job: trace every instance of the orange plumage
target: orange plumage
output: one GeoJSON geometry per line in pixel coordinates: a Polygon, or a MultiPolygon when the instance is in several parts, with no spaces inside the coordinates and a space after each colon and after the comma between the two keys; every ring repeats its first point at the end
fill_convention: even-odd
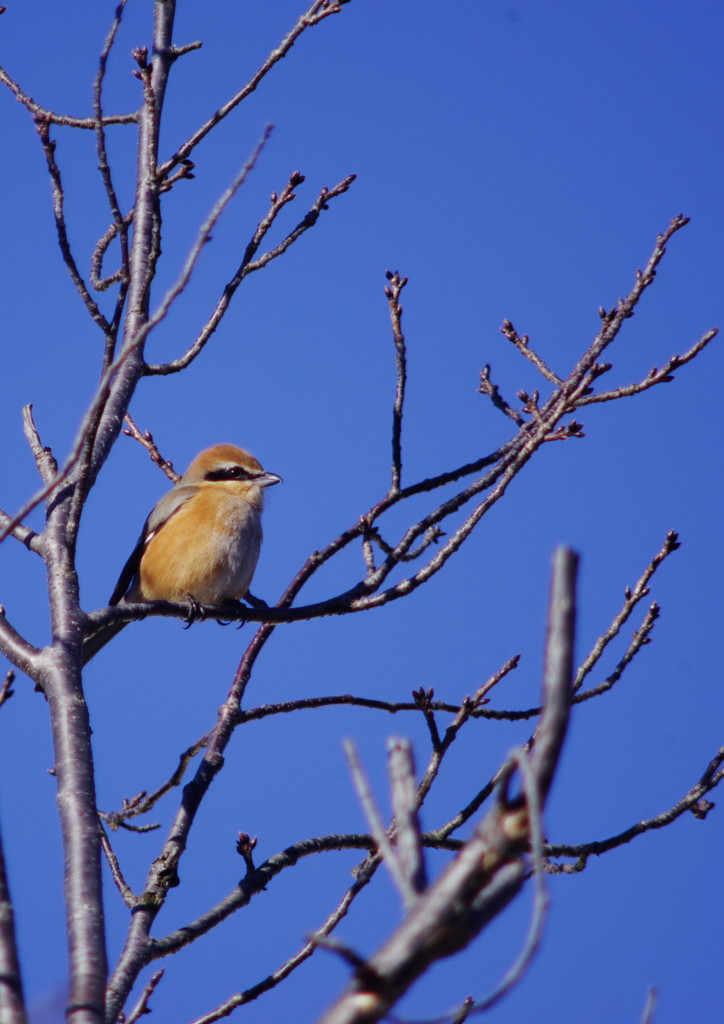
{"type": "MultiPolygon", "coordinates": [[[[258,560],[262,539],[261,517],[264,499],[264,488],[280,482],[281,478],[265,471],[251,454],[233,445],[221,444],[209,448],[195,458],[182,478],[157,504],[149,515],[138,542],[122,572],[108,604],[162,599],[181,603],[191,601],[206,605],[219,605],[242,598],[247,594],[258,560]]],[[[121,623],[106,626],[85,640],[83,653],[84,664],[125,626],[121,623]]]]}

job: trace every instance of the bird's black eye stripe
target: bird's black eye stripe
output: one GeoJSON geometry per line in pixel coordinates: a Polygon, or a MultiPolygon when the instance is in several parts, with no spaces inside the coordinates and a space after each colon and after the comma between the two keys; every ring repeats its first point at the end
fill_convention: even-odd
{"type": "Polygon", "coordinates": [[[209,471],[205,475],[205,480],[210,481],[235,480],[246,480],[253,479],[257,474],[246,470],[242,467],[237,465],[230,465],[232,466],[223,467],[209,471]]]}

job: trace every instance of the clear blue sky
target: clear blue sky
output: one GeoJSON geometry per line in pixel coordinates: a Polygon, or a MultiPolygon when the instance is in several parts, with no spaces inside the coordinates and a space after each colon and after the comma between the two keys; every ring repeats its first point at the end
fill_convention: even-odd
{"type": "MultiPolygon", "coordinates": [[[[297,220],[320,188],[357,172],[357,183],[283,259],[246,281],[222,330],[187,374],[142,383],[131,410],[180,470],[204,446],[226,440],[246,446],[286,482],[270,494],[255,591],[272,603],[307,556],[354,522],[388,487],[394,364],[383,285],[387,267],[410,276],[404,302],[410,367],[403,479],[408,483],[491,451],[509,435],[508,424],[475,390],[484,363],[508,398],[541,385],[534,371],[498,332],[506,316],[563,375],[598,330],[597,310],[624,295],[672,216],[683,211],[693,222],[673,240],[658,278],[618,341],[611,384],[635,381],[722,321],[722,7],[713,1],[588,2],[356,0],[304,37],[250,100],[195,155],[196,177],[169,196],[157,297],[174,278],[206,213],[271,121],[276,128],[252,175],[206,249],[194,283],[150,345],[149,359],[180,355],[203,323],[275,189],[297,168],[308,176],[276,237],[297,220]]],[[[494,694],[493,707],[525,707],[537,700],[550,556],[561,541],[581,551],[579,657],[583,658],[671,527],[681,532],[682,547],[659,572],[651,595],[664,609],[654,638],[612,694],[577,709],[545,822],[552,842],[600,840],[673,805],[696,781],[722,741],[721,632],[721,345],[716,342],[670,384],[628,401],[587,410],[584,440],[546,446],[463,551],[429,586],[382,612],[280,628],[255,669],[250,705],[339,692],[402,699],[421,684],[456,702],[519,651],[522,667],[494,694]]],[[[552,907],[542,951],[522,984],[487,1016],[492,1024],[638,1022],[649,985],[660,988],[656,1024],[718,1019],[721,1012],[722,812],[702,822],[690,817],[591,863],[582,875],[551,879],[552,907]]],[[[3,247],[0,253],[3,482],[0,505],[13,512],[37,484],[21,428],[20,406],[32,401],[42,438],[63,458],[97,379],[102,346],[59,260],[42,154],[25,111],[6,93],[0,100],[3,247]]],[[[259,860],[306,836],[365,828],[343,760],[341,739],[354,736],[383,803],[385,736],[410,734],[421,766],[428,755],[422,720],[347,710],[278,717],[239,731],[205,807],[158,935],[186,922],[232,889],[243,869],[233,845],[239,829],[259,836],[259,860]]],[[[166,779],[184,748],[212,725],[251,630],[153,620],[129,628],[87,673],[102,809],[166,779]]],[[[61,871],[45,705],[21,677],[14,700],[0,711],[0,810],[28,991],[39,1004],[57,992],[65,971],[61,871]]],[[[154,1019],[184,1024],[271,972],[319,925],[349,883],[355,855],[330,854],[288,872],[236,918],[172,962],[153,1000],[154,1019]]],[[[303,9],[293,0],[251,5],[221,0],[211,5],[179,3],[176,42],[205,41],[174,67],[163,143],[165,156],[249,77],[303,9]]],[[[1,25],[0,61],[38,101],[58,111],[90,115],[92,78],[114,4],[9,0],[1,25]]],[[[148,510],[166,486],[135,442],[121,439],[88,505],[78,551],[84,608],[104,605],[148,510]]],[[[528,892],[464,957],[435,971],[399,1009],[421,1017],[492,988],[522,943],[531,902],[528,892]]],[[[426,828],[446,821],[528,734],[527,726],[480,722],[459,743],[424,814],[426,828]]],[[[91,137],[56,131],[73,243],[85,273],[95,239],[108,226],[91,137]]],[[[348,975],[332,954],[322,953],[275,992],[235,1016],[248,1022],[314,1020],[348,975]]],[[[48,638],[40,561],[16,544],[4,543],[1,600],[14,624],[39,644],[48,638]]],[[[132,0],[109,70],[107,111],[139,105],[129,50],[150,40],[146,5],[132,0]]],[[[339,931],[360,952],[371,952],[400,911],[386,877],[339,931]]],[[[129,882],[138,891],[163,831],[113,836],[129,882]]],[[[337,593],[358,578],[357,553],[314,580],[309,599],[337,593]]],[[[113,133],[111,155],[126,205],[134,156],[132,128],[113,133]]],[[[111,956],[118,955],[126,912],[108,882],[111,956]]],[[[176,805],[173,798],[151,817],[166,826],[176,805]]],[[[620,657],[637,616],[605,669],[620,657]]],[[[38,1012],[35,1024],[62,1019],[38,1012]]]]}

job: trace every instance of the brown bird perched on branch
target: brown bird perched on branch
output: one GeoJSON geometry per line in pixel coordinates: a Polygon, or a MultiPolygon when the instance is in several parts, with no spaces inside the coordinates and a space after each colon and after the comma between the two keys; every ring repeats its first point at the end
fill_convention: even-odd
{"type": "MultiPolygon", "coordinates": [[[[264,488],[282,482],[279,476],[266,472],[249,452],[229,444],[220,444],[207,449],[195,458],[182,478],[156,505],[146,521],[137,544],[125,565],[108,605],[157,600],[206,605],[220,605],[243,598],[248,592],[258,559],[262,540],[261,518],[264,500],[264,488]]],[[[83,649],[84,664],[128,623],[110,623],[85,639],[83,649]]]]}

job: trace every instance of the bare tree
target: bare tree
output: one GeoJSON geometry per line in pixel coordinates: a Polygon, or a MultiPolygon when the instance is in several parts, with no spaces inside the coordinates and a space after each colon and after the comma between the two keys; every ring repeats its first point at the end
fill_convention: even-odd
{"type": "MultiPolygon", "coordinates": [[[[98,351],[99,382],[65,457],[58,459],[38,432],[30,407],[25,408],[24,429],[42,484],[17,512],[1,513],[2,540],[22,544],[45,564],[52,642],[41,650],[1,613],[0,651],[45,696],[53,737],[59,814],[65,859],[65,899],[70,971],[66,1018],[74,1024],[138,1020],[152,1006],[161,971],[138,991],[142,971],[197,941],[248,905],[302,860],[334,850],[360,850],[354,881],[298,950],[268,976],[210,1009],[195,1024],[217,1021],[279,985],[321,949],[333,950],[350,965],[351,981],[322,1019],[329,1022],[381,1020],[433,962],[466,948],[531,879],[537,896],[529,934],[518,960],[489,997],[464,999],[446,1018],[460,1020],[492,1004],[519,979],[537,947],[547,903],[544,873],[580,871],[592,854],[602,854],[690,812],[704,818],[711,806],[706,796],[723,778],[724,749],[718,751],[690,790],[670,808],[602,841],[573,845],[548,843],[541,816],[557,767],[571,706],[605,696],[650,639],[659,608],[649,603],[614,669],[597,682],[592,676],[621,630],[650,594],[651,578],[679,544],[672,531],[578,668],[574,664],[576,555],[563,547],[554,558],[541,706],[511,710],[489,708],[489,693],[518,666],[514,656],[457,705],[437,700],[431,689],[415,689],[410,700],[386,701],[346,694],[249,707],[246,693],[257,660],[281,623],[366,612],[408,598],[461,553],[474,530],[547,443],[583,437],[580,416],[587,406],[633,398],[668,382],[716,336],[714,329],[634,383],[613,379],[612,347],[653,281],[668,245],[688,221],[677,215],[657,238],[644,269],[635,272],[628,294],[600,313],[600,330],[568,370],[553,370],[507,319],[501,333],[540,374],[539,390],[506,397],[485,365],[478,388],[509,423],[510,437],[466,463],[411,482],[403,476],[403,425],[407,379],[407,357],[401,300],[407,279],[388,271],[386,288],[397,372],[392,415],[390,480],[383,494],[372,494],[355,519],[299,567],[273,608],[262,603],[195,609],[194,616],[257,624],[213,724],[204,723],[164,782],[112,811],[98,812],[91,729],[81,670],[83,639],[108,624],[132,622],[152,615],[188,619],[190,608],[169,602],[129,603],[87,612],[81,609],[75,555],[86,501],[124,427],[172,480],[179,478],[149,432],[129,418],[130,401],[144,378],[182,374],[204,353],[244,280],[297,246],[354,183],[353,173],[317,193],[296,223],[290,214],[305,177],[294,171],[261,211],[201,330],[166,363],[146,360],[147,342],[188,286],[202,252],[234,196],[244,186],[268,139],[268,129],[204,221],[176,281],[160,295],[154,287],[160,263],[165,198],[193,178],[195,150],[247,99],[303,35],[343,9],[347,0],[315,0],[252,77],[172,153],[160,151],[166,91],[179,59],[201,44],[174,45],[175,0],[154,0],[153,47],[135,49],[139,110],[119,115],[107,113],[104,95],[108,63],[127,4],[120,1],[100,57],[91,117],[58,114],[26,94],[21,81],[3,70],[0,77],[35,123],[50,179],[61,259],[101,341],[98,351]],[[393,819],[384,821],[355,750],[349,749],[350,766],[370,830],[303,838],[257,864],[254,839],[241,833],[238,846],[246,874],[233,890],[194,919],[163,935],[154,931],[159,913],[173,898],[190,836],[233,733],[260,719],[338,705],[422,715],[431,739],[427,763],[418,780],[406,741],[392,740],[388,757],[393,819]],[[530,737],[483,782],[476,779],[435,828],[423,831],[418,814],[459,735],[481,720],[532,721],[530,737]],[[62,150],[68,132],[93,132],[110,223],[93,251],[89,277],[84,276],[66,216],[62,150]],[[369,957],[335,940],[334,930],[385,863],[405,908],[403,921],[369,957]],[[163,801],[177,801],[166,835],[150,860],[142,893],[131,889],[108,833],[134,825],[163,801]],[[321,568],[351,549],[360,551],[362,570],[347,576],[343,591],[305,602],[303,590],[321,568]],[[103,860],[129,916],[123,948],[115,963],[109,963],[102,888],[103,860]],[[133,133],[138,158],[133,204],[124,208],[108,141],[115,132],[133,133]],[[433,847],[448,865],[433,878],[426,862],[433,847]],[[46,525],[36,533],[25,520],[42,504],[46,525]],[[268,240],[284,224],[281,241],[268,240]]],[[[11,899],[0,854],[0,1021],[10,1024],[26,1021],[11,899]]],[[[11,696],[14,675],[7,673],[1,701],[11,696]]]]}

